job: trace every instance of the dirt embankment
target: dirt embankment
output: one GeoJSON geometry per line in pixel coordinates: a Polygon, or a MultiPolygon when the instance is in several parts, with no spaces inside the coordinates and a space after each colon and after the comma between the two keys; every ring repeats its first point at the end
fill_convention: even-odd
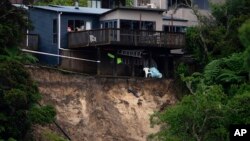
{"type": "MultiPolygon", "coordinates": [[[[74,74],[66,74],[55,70],[36,68],[30,68],[30,73],[33,79],[37,82],[39,89],[43,96],[42,104],[50,104],[54,105],[57,111],[57,122],[65,131],[73,141],[145,141],[148,135],[158,131],[160,127],[151,128],[149,118],[152,113],[160,109],[162,105],[174,104],[177,101],[174,95],[171,91],[171,85],[173,85],[170,80],[154,80],[150,79],[140,80],[132,80],[104,78],[98,78],[91,76],[86,76],[74,74]]],[[[51,128],[54,130],[50,125],[49,127],[40,127],[43,128],[51,128]]]]}

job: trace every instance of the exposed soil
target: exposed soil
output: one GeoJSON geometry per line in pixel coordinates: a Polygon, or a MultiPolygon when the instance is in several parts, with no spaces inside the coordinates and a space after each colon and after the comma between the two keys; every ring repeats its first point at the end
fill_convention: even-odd
{"type": "MultiPolygon", "coordinates": [[[[85,76],[77,74],[70,74],[50,69],[40,68],[28,68],[33,79],[37,82],[39,89],[43,96],[41,103],[44,104],[51,104],[55,106],[57,113],[56,122],[60,125],[73,141],[145,141],[148,135],[158,131],[160,127],[151,128],[149,118],[153,112],[175,103],[176,99],[171,89],[172,81],[168,80],[142,79],[138,80],[132,79],[127,80],[125,79],[119,79],[103,78],[91,76],[85,76]]],[[[58,130],[52,126],[41,127],[41,129],[48,128],[52,130],[58,130]]],[[[39,131],[39,126],[35,128],[39,131]]]]}

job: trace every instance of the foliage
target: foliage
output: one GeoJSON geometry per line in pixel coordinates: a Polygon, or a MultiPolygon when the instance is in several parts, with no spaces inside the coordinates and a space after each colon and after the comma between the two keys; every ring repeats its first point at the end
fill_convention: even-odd
{"type": "Polygon", "coordinates": [[[204,55],[203,56],[204,52],[204,49],[202,47],[202,42],[199,35],[198,28],[196,27],[189,27],[188,29],[187,27],[186,36],[186,45],[187,43],[186,51],[192,53],[192,54],[196,60],[196,61],[200,63],[200,65],[204,65],[204,64],[206,61],[206,59],[204,55]]]}
{"type": "Polygon", "coordinates": [[[228,140],[229,125],[234,124],[249,124],[250,120],[249,104],[248,104],[250,96],[250,85],[246,83],[236,83],[233,80],[230,85],[229,90],[224,86],[220,86],[221,81],[219,84],[214,83],[210,84],[210,85],[206,83],[205,78],[202,74],[194,74],[186,79],[186,81],[190,81],[192,85],[191,86],[192,94],[183,97],[181,101],[175,105],[168,108],[164,112],[160,113],[155,113],[152,118],[151,122],[154,124],[162,124],[161,131],[156,134],[152,135],[151,134],[151,138],[161,140],[193,140],[202,141],[200,140],[217,141],[228,140]]]}
{"type": "Polygon", "coordinates": [[[249,16],[250,8],[250,2],[246,0],[227,0],[226,4],[213,6],[213,13],[215,20],[212,20],[210,24],[205,24],[199,27],[195,27],[188,29],[187,36],[188,46],[187,50],[191,52],[198,60],[203,61],[202,54],[205,50],[202,46],[204,42],[200,36],[201,30],[206,43],[209,54],[209,61],[205,66],[203,72],[198,72],[194,73],[190,76],[186,76],[182,70],[181,78],[185,83],[191,94],[185,96],[175,105],[168,108],[163,112],[155,113],[151,118],[152,124],[163,124],[160,132],[151,135],[149,138],[159,140],[174,140],[219,141],[229,141],[229,126],[232,124],[250,124],[250,118],[249,104],[250,96],[250,87],[249,83],[250,77],[250,60],[250,40],[249,36],[250,26],[249,16]]]}
{"type": "Polygon", "coordinates": [[[26,17],[24,15],[25,11],[22,11],[24,10],[18,8],[14,8],[9,1],[10,0],[1,0],[0,5],[0,52],[5,48],[9,47],[13,47],[18,45],[22,39],[22,31],[26,28],[28,28],[27,21],[26,17]]]}
{"type": "Polygon", "coordinates": [[[249,73],[249,81],[250,79],[250,35],[249,37],[250,33],[250,20],[246,21],[241,27],[240,29],[239,27],[239,37],[242,43],[246,48],[245,52],[244,53],[244,65],[247,70],[249,73]]]}
{"type": "Polygon", "coordinates": [[[186,64],[182,63],[181,62],[178,66],[176,71],[177,75],[184,74],[182,75],[187,76],[189,74],[188,70],[188,66],[186,64]]]}
{"type": "Polygon", "coordinates": [[[200,22],[199,26],[188,28],[187,33],[187,50],[199,61],[201,65],[204,65],[210,61],[216,59],[222,58],[232,54],[233,53],[237,53],[241,52],[245,49],[239,39],[238,34],[238,29],[246,20],[250,19],[250,13],[249,15],[250,7],[250,2],[247,0],[226,0],[225,4],[219,5],[211,5],[213,18],[209,17],[199,16],[198,14],[200,22]]]}
{"type": "Polygon", "coordinates": [[[165,125],[165,130],[161,131],[166,133],[161,136],[162,140],[167,140],[171,138],[174,138],[178,140],[225,140],[227,137],[227,133],[225,127],[221,126],[226,122],[225,118],[226,107],[222,103],[225,96],[222,90],[219,86],[210,86],[203,92],[200,91],[193,95],[190,95],[183,97],[182,101],[173,107],[167,109],[165,112],[158,115],[161,122],[162,121],[168,121],[168,124],[165,125]]]}
{"type": "Polygon", "coordinates": [[[230,123],[233,124],[250,124],[250,113],[249,111],[250,107],[249,103],[250,97],[250,91],[247,91],[241,94],[235,95],[228,103],[228,107],[230,107],[230,110],[228,111],[229,115],[228,115],[230,123]]]}
{"type": "Polygon", "coordinates": [[[44,139],[42,140],[56,141],[67,141],[67,140],[61,137],[57,134],[51,131],[45,131],[43,134],[42,138],[44,139]]]}
{"type": "Polygon", "coordinates": [[[7,139],[11,137],[15,139],[22,140],[30,128],[31,124],[35,124],[37,123],[42,124],[50,122],[54,120],[55,112],[53,108],[45,106],[40,108],[36,107],[36,104],[41,97],[36,86],[35,86],[25,68],[19,63],[15,61],[8,61],[0,61],[0,120],[0,138],[7,139]],[[31,117],[29,116],[36,112],[36,113],[40,113],[38,117],[31,117]]]}
{"type": "Polygon", "coordinates": [[[126,0],[126,6],[128,7],[132,7],[133,5],[133,0],[126,0]]]}
{"type": "Polygon", "coordinates": [[[16,47],[8,47],[10,48],[6,48],[4,49],[2,54],[0,54],[0,61],[3,60],[10,61],[14,61],[24,63],[24,64],[29,63],[34,63],[38,61],[37,58],[36,58],[30,54],[27,54],[22,52],[16,47]]]}
{"type": "Polygon", "coordinates": [[[208,84],[214,83],[217,84],[236,83],[241,83],[245,81],[246,79],[244,73],[246,73],[246,71],[244,68],[243,62],[244,59],[242,53],[237,53],[239,54],[234,54],[228,57],[216,60],[211,61],[205,68],[204,71],[204,76],[207,83],[208,84]]]}
{"type": "Polygon", "coordinates": [[[190,76],[184,76],[184,74],[181,75],[181,79],[186,83],[186,86],[192,94],[196,91],[201,88],[205,85],[222,85],[225,92],[226,91],[227,92],[229,88],[228,87],[232,84],[241,84],[246,82],[247,80],[247,71],[244,66],[244,57],[241,52],[237,54],[234,54],[228,57],[223,58],[211,61],[210,63],[205,66],[204,71],[203,73],[197,73],[199,72],[194,73],[190,76]]]}
{"type": "Polygon", "coordinates": [[[11,141],[20,140],[24,140],[24,138],[30,129],[31,124],[41,123],[43,124],[54,120],[55,112],[52,107],[43,106],[34,110],[38,101],[41,99],[38,89],[31,79],[27,71],[22,64],[32,62],[37,60],[35,58],[29,55],[20,52],[18,46],[22,40],[22,35],[24,30],[29,27],[27,25],[27,20],[24,15],[24,11],[20,9],[15,8],[10,4],[9,0],[2,0],[0,3],[0,140],[6,140],[11,141]],[[40,117],[32,117],[28,116],[37,111],[40,117]]]}
{"type": "Polygon", "coordinates": [[[30,119],[33,123],[40,124],[44,124],[53,122],[55,120],[54,118],[56,114],[55,109],[51,106],[46,106],[39,108],[41,107],[35,106],[31,108],[29,115],[28,115],[30,119]]]}
{"type": "MultiPolygon", "coordinates": [[[[37,2],[34,4],[39,5],[46,5],[50,4],[55,5],[62,5],[69,6],[73,6],[75,5],[74,0],[42,0],[37,2]]],[[[79,2],[79,6],[85,7],[84,6],[86,7],[87,5],[87,0],[78,0],[79,2]]]]}

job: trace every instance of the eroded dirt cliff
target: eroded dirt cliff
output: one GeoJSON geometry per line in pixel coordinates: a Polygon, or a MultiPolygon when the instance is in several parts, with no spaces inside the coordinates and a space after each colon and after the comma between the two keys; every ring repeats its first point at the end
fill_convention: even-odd
{"type": "MultiPolygon", "coordinates": [[[[151,114],[164,106],[176,103],[176,99],[171,89],[172,84],[171,80],[164,80],[142,79],[138,80],[134,79],[123,79],[103,78],[91,76],[87,76],[76,74],[63,73],[56,70],[41,68],[28,68],[33,79],[37,82],[40,91],[43,96],[41,103],[44,104],[51,104],[55,106],[57,113],[56,122],[60,125],[73,141],[145,141],[148,135],[158,131],[159,127],[151,128],[149,119],[151,114]]],[[[46,127],[36,127],[36,129],[49,128],[56,131],[55,127],[48,126],[46,127]]]]}

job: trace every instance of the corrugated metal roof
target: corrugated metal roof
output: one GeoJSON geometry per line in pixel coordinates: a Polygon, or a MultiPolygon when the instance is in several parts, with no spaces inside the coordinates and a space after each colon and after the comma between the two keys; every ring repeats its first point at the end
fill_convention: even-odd
{"type": "Polygon", "coordinates": [[[123,10],[138,11],[145,11],[156,12],[160,12],[161,13],[167,10],[164,9],[150,8],[136,7],[118,7],[107,11],[102,14],[104,15],[110,13],[117,10],[123,10]]]}
{"type": "Polygon", "coordinates": [[[46,10],[59,12],[72,13],[87,14],[96,14],[98,15],[106,12],[110,10],[111,9],[95,8],[83,7],[79,7],[79,9],[75,9],[75,7],[73,6],[62,6],[54,5],[51,5],[47,6],[33,6],[33,8],[37,8],[46,10]]]}

